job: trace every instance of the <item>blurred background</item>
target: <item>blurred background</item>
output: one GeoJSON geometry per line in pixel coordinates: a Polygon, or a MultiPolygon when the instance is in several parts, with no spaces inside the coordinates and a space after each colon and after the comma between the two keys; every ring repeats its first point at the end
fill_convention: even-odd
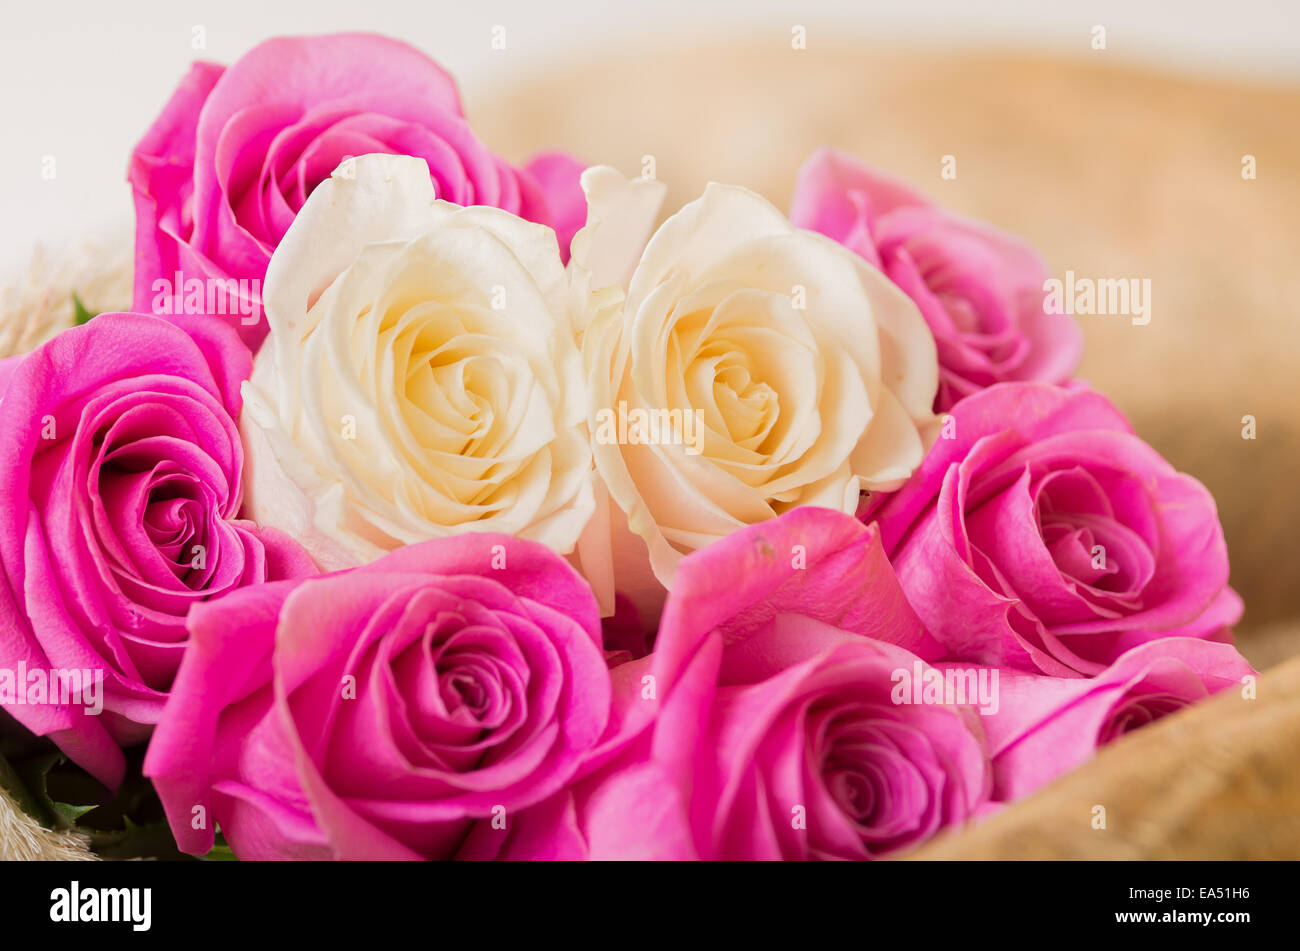
{"type": "Polygon", "coordinates": [[[514,160],[553,146],[636,175],[649,155],[670,190],[669,209],[696,196],[709,178],[743,184],[787,207],[799,163],[818,145],[835,145],[902,177],[936,200],[1026,237],[1055,274],[1151,280],[1151,321],[1140,327],[1121,317],[1081,317],[1088,344],[1081,374],[1125,409],[1139,431],[1177,466],[1203,480],[1218,498],[1233,560],[1233,582],[1247,600],[1240,645],[1259,668],[1300,650],[1300,580],[1294,534],[1300,523],[1300,421],[1295,410],[1300,361],[1300,6],[1295,0],[1159,3],[1129,0],[884,3],[666,0],[632,6],[595,0],[475,2],[151,2],[45,3],[7,9],[1,45],[0,284],[25,269],[38,242],[53,250],[92,235],[129,245],[131,207],[124,179],[127,156],[193,58],[230,62],[267,35],[361,29],[396,35],[426,50],[459,77],[469,117],[486,143],[514,160]],[[1242,439],[1244,416],[1254,416],[1256,439],[1242,439]],[[955,159],[956,178],[939,175],[945,155],[955,159]]]}

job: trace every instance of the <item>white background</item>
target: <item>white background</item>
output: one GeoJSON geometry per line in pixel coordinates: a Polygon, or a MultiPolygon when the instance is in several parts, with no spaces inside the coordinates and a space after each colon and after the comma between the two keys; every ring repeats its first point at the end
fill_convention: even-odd
{"type": "Polygon", "coordinates": [[[5,0],[0,20],[0,279],[25,264],[36,241],[56,245],[78,235],[94,235],[130,219],[130,200],[124,177],[128,154],[194,58],[228,63],[268,35],[363,29],[385,33],[410,41],[438,59],[458,77],[469,108],[496,84],[523,81],[530,72],[600,47],[704,42],[711,33],[727,39],[804,24],[811,43],[819,33],[872,40],[1077,51],[1094,24],[1105,25],[1110,55],[1181,72],[1212,73],[1300,82],[1300,0],[1167,1],[1125,0],[937,0],[805,0],[795,3],[772,0],[565,0],[549,3],[544,0],[228,0],[188,3],[183,0],[115,0],[65,3],[5,0]],[[507,51],[490,49],[492,27],[506,26],[507,51]],[[41,162],[47,154],[56,159],[55,181],[41,180],[41,162]],[[191,46],[194,26],[204,27],[207,49],[196,52],[191,46]]]}

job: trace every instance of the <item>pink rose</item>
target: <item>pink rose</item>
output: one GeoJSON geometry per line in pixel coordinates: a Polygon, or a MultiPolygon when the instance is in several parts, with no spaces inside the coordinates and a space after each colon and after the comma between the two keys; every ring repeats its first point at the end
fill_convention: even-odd
{"type": "Polygon", "coordinates": [[[1241,601],[1228,586],[1228,558],[1214,500],[1200,482],[1177,472],[1134,433],[1118,409],[1094,391],[1021,383],[999,385],[968,397],[953,408],[948,426],[912,479],[898,492],[873,498],[862,514],[879,525],[882,541],[908,597],[930,633],[944,645],[949,658],[1062,676],[1095,675],[1136,644],[1177,634],[1216,638],[1241,615],[1241,601]]]}
{"type": "Polygon", "coordinates": [[[304,552],[289,537],[239,519],[243,453],[235,421],[240,411],[239,382],[248,375],[252,359],[232,328],[213,318],[183,318],[184,331],[167,319],[135,314],[102,314],[83,326],[67,330],[30,354],[5,363],[7,382],[0,404],[0,568],[0,667],[102,671],[102,715],[92,715],[83,705],[60,703],[9,706],[9,712],[36,734],[49,736],[74,760],[111,787],[119,783],[125,764],[119,746],[140,740],[159,718],[186,645],[185,617],[191,607],[247,585],[316,571],[304,552]]]}
{"type": "Polygon", "coordinates": [[[191,613],[192,647],[182,665],[167,712],[145,758],[181,849],[200,855],[212,847],[215,822],[241,858],[415,859],[452,857],[476,821],[510,832],[518,812],[551,796],[566,784],[605,728],[610,702],[609,676],[601,653],[598,608],[588,586],[564,560],[539,544],[496,534],[472,534],[409,545],[362,567],[303,581],[256,586],[191,613]]]}
{"type": "Polygon", "coordinates": [[[134,307],[142,311],[179,312],[192,286],[239,319],[242,335],[253,346],[265,335],[259,295],[268,260],[311,191],[348,157],[374,153],[410,154],[427,160],[438,197],[462,205],[492,205],[556,229],[563,253],[586,213],[578,178],[582,167],[562,154],[540,155],[529,168],[518,169],[487,150],[465,121],[455,83],[443,69],[408,44],[370,34],[273,38],[257,46],[230,67],[196,62],[133,153],[128,171],[137,211],[134,307]]]}
{"type": "Polygon", "coordinates": [[[949,706],[896,704],[892,696],[898,670],[913,671],[938,652],[907,603],[881,550],[876,532],[833,510],[805,507],[735,533],[684,558],[666,606],[654,655],[615,668],[613,741],[595,753],[593,774],[519,823],[512,841],[479,828],[470,844],[508,858],[585,854],[595,858],[749,859],[870,858],[918,844],[939,829],[975,814],[986,800],[989,782],[987,757],[973,710],[949,706]]]}
{"type": "Polygon", "coordinates": [[[1046,268],[1034,253],[1020,241],[987,226],[947,212],[897,182],[840,153],[825,148],[812,155],[799,172],[790,218],[797,226],[814,229],[840,242],[880,269],[915,301],[936,339],[941,379],[934,408],[944,412],[963,397],[1000,381],[1066,382],[1077,365],[1082,349],[1081,333],[1071,317],[1049,314],[1044,310],[1046,268]]]}
{"type": "Polygon", "coordinates": [[[1008,801],[1025,795],[1054,778],[1088,761],[1099,747],[1127,733],[1219,691],[1243,684],[1243,678],[1256,673],[1231,644],[1178,637],[1143,643],[1126,652],[1093,679],[1060,678],[1009,670],[1000,671],[1000,705],[996,714],[982,718],[993,759],[995,798],[1008,801]]]}

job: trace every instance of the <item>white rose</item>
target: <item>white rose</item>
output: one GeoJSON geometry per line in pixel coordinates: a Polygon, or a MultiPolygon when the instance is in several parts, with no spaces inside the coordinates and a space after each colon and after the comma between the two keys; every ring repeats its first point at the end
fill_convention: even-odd
{"type": "Polygon", "coordinates": [[[364,563],[406,543],[469,531],[501,532],[536,540],[562,553],[570,551],[594,508],[580,355],[574,341],[568,282],[553,231],[495,208],[458,206],[436,199],[425,161],[410,157],[370,154],[348,161],[311,195],[270,260],[262,296],[270,330],[245,387],[241,429],[246,444],[246,502],[250,518],[295,535],[324,570],[364,563]]]}
{"type": "MultiPolygon", "coordinates": [[[[612,609],[614,589],[630,595],[646,622],[654,621],[681,557],[746,525],[768,520],[796,506],[815,505],[855,513],[862,490],[895,490],[920,463],[938,427],[931,410],[938,382],[935,343],[917,307],[884,276],[849,251],[819,235],[797,229],[768,201],[743,188],[710,184],[703,195],[667,220],[650,239],[634,269],[606,260],[596,269],[605,276],[630,273],[621,307],[606,307],[590,319],[583,341],[594,457],[604,491],[598,490],[597,511],[578,545],[579,561],[607,613],[612,609]]],[[[590,169],[583,177],[595,233],[574,242],[573,270],[595,267],[592,249],[628,246],[621,232],[638,233],[642,216],[631,215],[625,229],[617,213],[640,183],[614,183],[610,169],[590,169]]]]}

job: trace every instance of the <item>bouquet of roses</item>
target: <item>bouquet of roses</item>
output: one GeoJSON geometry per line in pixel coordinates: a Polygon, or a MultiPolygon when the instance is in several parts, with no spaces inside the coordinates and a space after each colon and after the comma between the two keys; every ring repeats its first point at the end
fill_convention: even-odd
{"type": "Polygon", "coordinates": [[[1125,732],[1253,676],[1229,632],[1240,614],[1213,497],[1142,442],[1113,404],[1072,377],[1082,346],[1077,325],[1045,304],[1046,267],[1018,240],[952,214],[841,153],[819,151],[802,167],[789,216],[748,189],[716,184],[660,222],[663,185],[553,153],[519,167],[490,152],[465,120],[453,79],[418,51],[390,39],[354,34],[269,40],[229,67],[196,63],[129,159],[136,214],[133,313],[101,313],[0,364],[0,701],[6,715],[112,791],[139,759],[181,851],[202,856],[223,840],[238,858],[871,858],[898,852],[1035,790],[1125,732]]]}

